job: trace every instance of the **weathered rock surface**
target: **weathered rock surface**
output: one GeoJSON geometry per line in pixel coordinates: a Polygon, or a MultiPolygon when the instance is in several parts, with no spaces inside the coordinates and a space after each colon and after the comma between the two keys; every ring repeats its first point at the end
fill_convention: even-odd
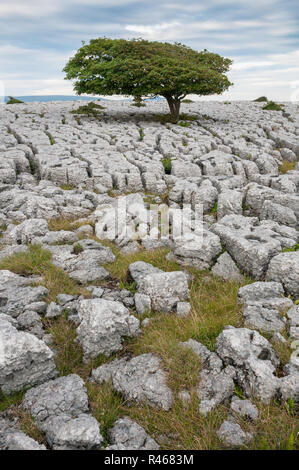
{"type": "Polygon", "coordinates": [[[187,300],[189,296],[188,282],[186,274],[180,271],[164,272],[148,264],[141,261],[137,261],[129,266],[130,275],[133,278],[137,285],[139,293],[146,295],[151,299],[151,305],[153,309],[158,311],[167,312],[174,310],[178,303],[178,302],[187,300]]]}
{"type": "MultiPolygon", "coordinates": [[[[82,294],[70,295],[64,285],[54,302],[46,304],[53,291],[46,278],[19,275],[0,269],[0,392],[9,393],[29,387],[23,405],[31,413],[51,449],[100,449],[104,443],[98,423],[88,412],[88,400],[84,382],[77,374],[55,379],[55,339],[46,328],[66,318],[77,329],[79,346],[83,348],[85,361],[121,350],[126,337],[139,333],[139,321],[128,311],[133,308],[141,316],[154,309],[157,315],[143,320],[142,326],[149,328],[152,322],[159,322],[161,312],[172,313],[181,317],[178,324],[192,320],[188,284],[192,277],[188,270],[164,272],[147,263],[135,262],[130,265],[130,275],[138,290],[128,290],[110,275],[110,263],[121,261],[121,257],[158,248],[162,256],[183,265],[207,271],[223,280],[241,282],[243,274],[257,281],[240,289],[238,299],[242,306],[245,328],[225,327],[217,339],[215,352],[210,351],[196,340],[185,341],[201,359],[196,390],[200,400],[199,413],[205,415],[223,403],[230,408],[228,419],[219,429],[218,436],[229,448],[249,446],[252,438],[235,421],[240,417],[251,421],[252,428],[258,418],[256,408],[248,399],[257,399],[268,403],[271,399],[299,401],[299,315],[298,310],[299,176],[298,111],[296,103],[284,103],[284,112],[270,112],[262,109],[263,104],[254,102],[221,102],[182,103],[183,112],[192,113],[197,119],[188,122],[188,128],[170,123],[165,126],[152,119],[153,114],[168,112],[167,102],[146,101],[146,107],[133,108],[130,102],[106,101],[99,120],[70,113],[79,105],[73,102],[47,103],[30,103],[6,106],[0,104],[0,261],[9,267],[7,257],[28,252],[30,244],[39,244],[51,253],[53,263],[69,275],[82,294]],[[293,348],[288,362],[283,368],[270,343],[258,331],[270,336],[271,344],[293,348]],[[116,259],[111,249],[98,241],[109,239],[119,248],[121,256],[116,259]],[[281,175],[280,170],[285,161],[292,163],[293,169],[281,175]],[[236,384],[247,399],[241,400],[234,395],[236,384]]],[[[170,409],[173,399],[159,358],[149,353],[134,357],[122,357],[93,370],[93,379],[101,383],[107,380],[129,401],[170,409]]],[[[157,445],[138,424],[126,418],[119,418],[110,430],[111,450],[156,450],[157,445]]],[[[25,434],[18,426],[0,417],[0,449],[45,449],[25,434]]],[[[193,394],[183,386],[177,394],[183,406],[188,407],[193,394]]]]}
{"type": "Polygon", "coordinates": [[[131,401],[136,401],[142,403],[147,403],[152,406],[160,407],[167,411],[171,408],[173,399],[171,391],[166,384],[166,379],[165,374],[161,367],[159,359],[155,356],[151,354],[144,354],[130,359],[126,358],[118,359],[99,367],[92,372],[92,379],[99,384],[111,380],[114,388],[119,392],[123,394],[126,400],[131,401]]]}
{"type": "Polygon", "coordinates": [[[57,416],[49,417],[41,427],[45,433],[46,439],[53,450],[94,450],[99,448],[103,440],[103,438],[100,433],[99,423],[91,415],[81,413],[77,417],[73,417],[68,414],[61,414],[57,416]]]}
{"type": "Polygon", "coordinates": [[[247,444],[253,439],[253,435],[251,433],[247,433],[243,431],[239,424],[233,421],[228,420],[224,421],[217,432],[218,437],[220,438],[227,447],[241,447],[247,444]]]}
{"type": "Polygon", "coordinates": [[[272,333],[273,332],[280,332],[286,327],[286,319],[284,315],[286,315],[288,310],[293,306],[293,302],[288,298],[284,297],[284,290],[282,284],[275,282],[258,282],[242,287],[238,293],[238,301],[244,305],[243,312],[245,319],[245,326],[258,329],[258,330],[272,333]]]}
{"type": "Polygon", "coordinates": [[[134,317],[124,305],[119,302],[100,299],[86,299],[80,301],[78,307],[78,314],[81,322],[77,330],[78,339],[83,348],[85,360],[95,357],[100,354],[104,354],[108,356],[113,352],[122,349],[122,342],[124,337],[131,337],[139,334],[139,327],[140,323],[138,319],[134,317]]]}
{"type": "Polygon", "coordinates": [[[279,380],[274,374],[279,361],[272,347],[268,341],[256,331],[245,328],[230,328],[225,330],[218,336],[216,344],[216,351],[225,364],[230,364],[236,369],[236,379],[239,386],[247,397],[256,397],[267,403],[273,398],[278,395],[279,385],[279,380]]]}
{"type": "Polygon", "coordinates": [[[0,318],[0,389],[5,393],[15,392],[31,386],[44,382],[56,376],[56,370],[53,353],[44,342],[40,340],[30,333],[19,331],[9,322],[0,318]]]}
{"type": "Polygon", "coordinates": [[[82,414],[88,412],[88,400],[86,388],[82,379],[78,375],[72,374],[67,376],[58,378],[33,388],[26,392],[22,405],[24,409],[29,411],[32,416],[37,422],[40,425],[48,419],[62,414],[72,417],[77,417],[82,414]]]}
{"type": "Polygon", "coordinates": [[[267,270],[266,279],[270,281],[274,281],[281,282],[285,289],[286,293],[294,297],[295,299],[299,297],[299,251],[292,252],[282,253],[274,257],[271,261],[267,270]]]}
{"type": "Polygon", "coordinates": [[[216,263],[211,270],[212,273],[217,276],[224,280],[231,281],[235,281],[239,282],[242,280],[242,276],[236,264],[229,254],[226,252],[219,256],[216,263]]]}
{"type": "Polygon", "coordinates": [[[110,431],[110,439],[112,444],[105,450],[158,450],[159,448],[158,444],[150,437],[140,425],[128,418],[124,417],[117,420],[114,425],[110,431]]]}

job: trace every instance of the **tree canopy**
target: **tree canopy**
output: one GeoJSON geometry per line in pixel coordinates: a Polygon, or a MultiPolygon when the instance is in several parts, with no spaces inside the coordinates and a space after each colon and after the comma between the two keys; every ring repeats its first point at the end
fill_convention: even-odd
{"type": "Polygon", "coordinates": [[[66,79],[75,79],[74,88],[78,95],[83,93],[92,94],[111,95],[116,94],[138,96],[164,96],[168,102],[172,116],[178,120],[181,100],[188,94],[209,95],[222,93],[232,85],[226,76],[232,61],[219,55],[205,50],[198,52],[180,43],[173,44],[139,39],[126,40],[118,39],[99,38],[91,40],[88,44],[84,44],[68,62],[64,68],[66,79]]]}

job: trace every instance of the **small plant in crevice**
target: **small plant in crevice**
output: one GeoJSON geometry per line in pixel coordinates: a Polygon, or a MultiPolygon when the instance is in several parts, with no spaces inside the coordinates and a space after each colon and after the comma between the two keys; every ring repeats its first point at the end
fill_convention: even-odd
{"type": "Polygon", "coordinates": [[[139,141],[143,141],[145,136],[143,128],[140,128],[139,131],[139,141]]]}
{"type": "Polygon", "coordinates": [[[299,251],[299,244],[297,244],[291,247],[287,247],[282,250],[282,253],[292,252],[299,251]]]}
{"type": "Polygon", "coordinates": [[[282,174],[284,174],[295,169],[296,163],[297,162],[290,162],[286,160],[283,160],[279,166],[279,172],[282,174]]]}
{"type": "Polygon", "coordinates": [[[85,115],[88,117],[93,117],[98,118],[100,113],[105,107],[101,105],[91,102],[90,102],[86,105],[82,105],[77,108],[69,112],[72,114],[77,115],[85,115]]]}
{"type": "Polygon", "coordinates": [[[171,173],[172,165],[172,161],[170,157],[166,157],[161,160],[161,162],[164,168],[165,174],[166,174],[170,175],[171,173]]]}
{"type": "Polygon", "coordinates": [[[76,243],[73,247],[73,253],[77,255],[83,252],[84,250],[83,246],[79,243],[80,242],[76,243]]]}

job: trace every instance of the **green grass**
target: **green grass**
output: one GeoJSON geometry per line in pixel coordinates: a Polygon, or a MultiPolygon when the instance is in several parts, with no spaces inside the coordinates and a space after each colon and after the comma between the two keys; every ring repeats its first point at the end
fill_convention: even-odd
{"type": "Polygon", "coordinates": [[[265,110],[276,111],[283,111],[282,106],[272,101],[270,101],[261,109],[265,110]]]}
{"type": "Polygon", "coordinates": [[[101,112],[105,107],[101,105],[91,102],[90,102],[86,105],[82,105],[77,108],[69,112],[72,114],[77,115],[85,115],[88,117],[98,117],[101,112]]]}
{"type": "Polygon", "coordinates": [[[282,251],[282,253],[290,252],[294,252],[299,250],[299,244],[297,244],[291,247],[284,248],[282,251]]]}
{"type": "Polygon", "coordinates": [[[162,159],[161,162],[164,168],[165,174],[171,174],[172,165],[172,161],[171,158],[167,157],[166,157],[162,159]]]}
{"type": "Polygon", "coordinates": [[[30,245],[28,251],[14,254],[3,259],[0,263],[0,269],[6,269],[17,274],[25,276],[35,275],[39,275],[43,277],[42,285],[46,286],[48,290],[47,300],[48,302],[55,301],[57,295],[63,293],[73,295],[85,293],[85,290],[81,287],[65,273],[62,269],[55,266],[51,261],[51,252],[43,249],[38,245],[30,245]]]}
{"type": "MultiPolygon", "coordinates": [[[[56,351],[55,360],[59,375],[78,374],[87,381],[93,369],[106,362],[125,355],[134,356],[145,353],[153,353],[160,358],[162,367],[166,374],[167,383],[173,392],[174,398],[173,408],[166,412],[160,409],[135,403],[127,403],[121,395],[114,391],[111,383],[100,385],[86,381],[91,413],[99,421],[105,445],[109,444],[109,431],[116,419],[122,416],[128,416],[140,424],[159,444],[162,450],[203,450],[224,448],[216,433],[221,424],[228,417],[228,408],[222,405],[204,417],[198,413],[199,399],[196,391],[202,363],[192,350],[183,347],[178,343],[192,338],[201,342],[213,351],[215,347],[216,338],[226,325],[238,327],[243,326],[242,308],[237,302],[237,294],[240,286],[252,281],[246,278],[240,283],[223,281],[207,272],[199,271],[193,268],[186,268],[192,276],[190,291],[191,313],[186,318],[181,318],[172,313],[150,312],[146,315],[151,317],[151,322],[144,328],[139,336],[125,340],[123,350],[108,357],[101,355],[91,361],[83,362],[83,351],[76,339],[76,325],[67,319],[66,312],[56,319],[43,319],[47,333],[51,333],[54,347],[56,351]],[[181,390],[188,390],[192,399],[185,405],[178,397],[181,390]]],[[[255,449],[299,449],[298,434],[299,430],[298,407],[291,399],[286,403],[271,402],[268,406],[253,400],[259,410],[259,420],[254,424],[242,418],[236,418],[243,429],[254,434],[254,442],[242,448],[255,449]]],[[[45,277],[43,284],[49,289],[51,300],[58,293],[80,293],[79,286],[51,263],[51,253],[38,246],[29,246],[29,252],[12,255],[1,262],[0,269],[9,269],[22,275],[39,274],[45,277]]],[[[118,248],[110,242],[104,241],[104,245],[111,246],[116,257],[114,262],[105,266],[110,272],[113,279],[118,280],[121,288],[129,289],[133,294],[137,287],[128,274],[129,265],[138,260],[147,262],[165,271],[184,270],[178,263],[166,259],[167,249],[148,251],[143,250],[129,255],[122,254],[118,248]]],[[[30,416],[17,408],[22,399],[24,391],[8,396],[0,395],[0,411],[10,408],[20,420],[22,428],[27,434],[41,442],[45,439],[38,430],[30,416]]],[[[288,361],[290,350],[288,345],[273,345],[283,364],[288,361]]],[[[65,226],[73,222],[63,219],[55,222],[56,226],[65,226]]],[[[242,391],[236,387],[235,394],[243,398],[242,391]]]]}
{"type": "Polygon", "coordinates": [[[186,121],[179,121],[178,124],[179,126],[184,127],[190,127],[190,123],[186,121]]]}
{"type": "Polygon", "coordinates": [[[145,136],[144,131],[141,127],[139,130],[139,141],[143,141],[145,136]]]}
{"type": "Polygon", "coordinates": [[[71,231],[75,230],[84,225],[89,225],[93,227],[94,227],[94,222],[88,221],[89,220],[84,220],[80,222],[73,218],[59,217],[61,218],[54,218],[48,221],[48,226],[51,231],[60,231],[62,230],[67,231],[71,231]]]}
{"type": "Polygon", "coordinates": [[[296,163],[297,162],[290,162],[284,159],[279,167],[279,172],[282,174],[288,173],[287,172],[295,169],[296,163]]]}
{"type": "Polygon", "coordinates": [[[4,394],[0,389],[0,412],[2,412],[6,410],[12,406],[17,406],[21,403],[26,392],[26,390],[19,391],[12,394],[4,394]]]}

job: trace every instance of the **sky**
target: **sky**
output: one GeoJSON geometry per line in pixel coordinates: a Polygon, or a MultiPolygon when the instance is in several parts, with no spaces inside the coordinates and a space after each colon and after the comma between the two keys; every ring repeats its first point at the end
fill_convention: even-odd
{"type": "Polygon", "coordinates": [[[107,0],[50,0],[43,3],[39,0],[0,0],[0,94],[16,96],[31,95],[74,95],[72,82],[64,80],[63,67],[84,41],[99,37],[124,38],[138,38],[183,43],[199,51],[205,48],[232,59],[234,63],[228,77],[235,85],[222,95],[204,98],[220,100],[250,100],[265,94],[270,99],[285,101],[299,101],[299,0],[107,0]]]}

